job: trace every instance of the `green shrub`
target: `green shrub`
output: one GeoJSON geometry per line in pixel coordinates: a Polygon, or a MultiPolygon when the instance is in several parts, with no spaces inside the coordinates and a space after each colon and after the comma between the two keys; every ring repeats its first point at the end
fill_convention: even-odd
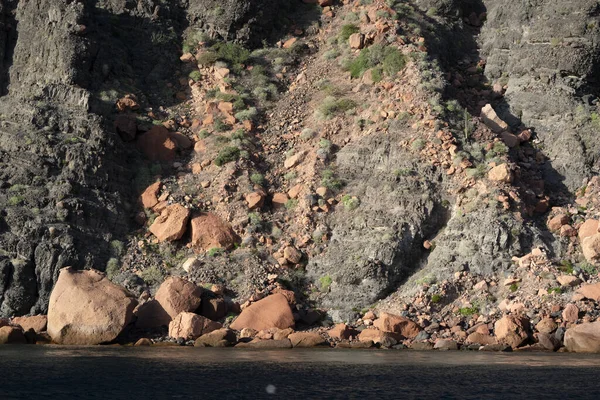
{"type": "Polygon", "coordinates": [[[28,186],[26,185],[20,184],[17,184],[13,185],[7,190],[11,193],[21,192],[22,191],[28,188],[28,186]]]}
{"type": "Polygon", "coordinates": [[[324,276],[319,279],[320,287],[321,291],[323,292],[327,292],[329,289],[333,281],[331,277],[329,275],[325,275],[327,276],[324,276]]]}
{"type": "Polygon", "coordinates": [[[562,294],[562,288],[558,287],[553,287],[555,288],[550,288],[547,290],[548,294],[562,294]]]}
{"type": "Polygon", "coordinates": [[[353,24],[345,24],[347,25],[343,25],[339,35],[339,38],[340,42],[346,42],[352,34],[360,32],[360,28],[357,26],[353,24]]]}
{"type": "Polygon", "coordinates": [[[591,275],[595,275],[599,273],[598,272],[597,268],[593,265],[587,262],[582,262],[584,263],[579,264],[579,268],[587,274],[591,276],[591,275]]]}
{"type": "Polygon", "coordinates": [[[319,109],[320,114],[326,118],[336,115],[341,114],[347,111],[356,107],[356,104],[353,100],[345,98],[337,99],[331,96],[329,96],[324,99],[323,103],[319,109]]]}
{"type": "Polygon", "coordinates": [[[22,204],[25,200],[26,199],[22,196],[16,195],[18,196],[11,196],[8,200],[8,204],[11,206],[16,206],[22,204]]]}
{"type": "Polygon", "coordinates": [[[295,171],[291,171],[287,173],[282,177],[287,181],[290,181],[296,179],[297,175],[295,171]]]}
{"type": "Polygon", "coordinates": [[[467,176],[472,178],[479,179],[485,177],[487,172],[487,166],[484,164],[480,164],[472,168],[468,168],[466,171],[467,176]]]}
{"type": "Polygon", "coordinates": [[[222,118],[216,118],[214,121],[214,129],[218,132],[224,132],[228,131],[232,129],[232,126],[228,124],[225,123],[222,118]]]}
{"type": "Polygon", "coordinates": [[[208,250],[207,255],[210,257],[216,257],[222,255],[224,252],[225,251],[221,248],[212,248],[208,250]]]}
{"type": "Polygon", "coordinates": [[[567,260],[562,260],[559,269],[562,272],[569,274],[573,274],[574,270],[574,267],[571,261],[567,260]]]}
{"type": "Polygon", "coordinates": [[[330,169],[326,169],[322,173],[321,185],[335,192],[339,190],[343,187],[343,183],[336,177],[334,171],[330,169]]]}
{"type": "Polygon", "coordinates": [[[239,120],[239,121],[243,121],[247,120],[252,121],[256,119],[258,115],[258,110],[254,107],[250,107],[249,109],[240,111],[235,114],[235,118],[239,120]]]}
{"type": "Polygon", "coordinates": [[[238,44],[234,43],[221,42],[212,46],[211,49],[212,51],[216,52],[218,62],[219,61],[223,61],[231,65],[233,69],[239,72],[241,69],[242,65],[244,65],[248,62],[250,55],[250,51],[246,49],[242,46],[238,44]]]}
{"type": "Polygon", "coordinates": [[[351,74],[352,78],[359,78],[369,69],[376,67],[380,67],[382,72],[389,76],[393,77],[400,71],[403,69],[406,63],[406,57],[395,47],[391,46],[373,45],[373,46],[363,49],[357,57],[344,66],[351,74]]]}
{"type": "Polygon", "coordinates": [[[357,208],[360,204],[360,200],[357,198],[347,194],[342,197],[341,201],[347,211],[351,211],[357,208]]]}
{"type": "Polygon", "coordinates": [[[323,138],[319,140],[319,147],[325,149],[330,149],[332,144],[331,141],[323,138]]]}
{"type": "Polygon", "coordinates": [[[114,240],[110,242],[111,246],[111,251],[114,256],[118,257],[122,256],[125,250],[125,246],[124,243],[118,240],[114,240]]]}
{"type": "Polygon", "coordinates": [[[241,129],[237,129],[231,136],[231,139],[234,140],[240,140],[245,138],[246,136],[244,129],[240,128],[241,129]]]}
{"type": "Polygon", "coordinates": [[[118,260],[115,258],[110,258],[107,263],[105,271],[108,278],[110,280],[118,273],[120,269],[118,260]]]}
{"type": "Polygon", "coordinates": [[[215,144],[216,144],[219,146],[229,143],[231,140],[231,138],[223,135],[216,135],[214,139],[215,144]]]}
{"type": "Polygon", "coordinates": [[[204,129],[199,132],[198,136],[202,139],[209,137],[211,134],[208,130],[204,129]]]}
{"type": "Polygon", "coordinates": [[[375,83],[380,82],[383,78],[383,70],[380,68],[373,68],[371,71],[371,78],[375,83]]]}
{"type": "Polygon", "coordinates": [[[141,277],[144,281],[150,285],[158,284],[160,283],[164,280],[164,276],[161,270],[156,266],[152,266],[148,268],[147,268],[140,273],[141,277]]]}
{"type": "Polygon", "coordinates": [[[230,162],[237,161],[240,156],[240,148],[229,146],[222,149],[217,156],[214,161],[215,165],[219,166],[219,167],[230,162]]]}
{"type": "Polygon", "coordinates": [[[213,65],[217,60],[218,62],[218,56],[216,52],[212,51],[205,51],[200,53],[197,57],[197,61],[199,65],[204,66],[208,66],[213,65]]]}
{"type": "Polygon", "coordinates": [[[442,298],[441,295],[437,294],[435,294],[431,296],[431,302],[435,304],[439,303],[440,302],[442,298]]]}
{"type": "Polygon", "coordinates": [[[295,208],[298,204],[298,200],[296,199],[288,199],[285,204],[286,209],[291,210],[295,208]]]}
{"type": "Polygon", "coordinates": [[[459,314],[463,316],[471,316],[479,312],[479,311],[478,307],[474,306],[470,307],[464,307],[459,309],[459,314]]]}
{"type": "Polygon", "coordinates": [[[263,185],[265,180],[263,175],[259,173],[255,173],[250,176],[250,181],[255,184],[258,185],[263,185]]]}
{"type": "Polygon", "coordinates": [[[517,283],[514,283],[509,286],[509,290],[514,293],[515,292],[517,291],[519,287],[517,283]]]}
{"type": "Polygon", "coordinates": [[[411,147],[416,150],[422,150],[425,146],[426,143],[424,139],[419,138],[412,142],[411,147]]]}
{"type": "Polygon", "coordinates": [[[195,70],[191,72],[190,71],[189,77],[195,82],[197,82],[201,80],[202,76],[200,72],[201,71],[195,70]]]}

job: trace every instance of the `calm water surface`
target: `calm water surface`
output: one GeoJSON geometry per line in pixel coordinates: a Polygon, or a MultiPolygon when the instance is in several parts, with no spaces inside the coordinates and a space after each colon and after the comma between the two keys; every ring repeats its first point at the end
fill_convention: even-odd
{"type": "Polygon", "coordinates": [[[421,352],[373,350],[321,350],[317,349],[260,351],[228,349],[192,348],[156,348],[25,346],[0,346],[0,400],[9,399],[214,399],[439,399],[600,399],[600,356],[538,353],[421,352]]]}

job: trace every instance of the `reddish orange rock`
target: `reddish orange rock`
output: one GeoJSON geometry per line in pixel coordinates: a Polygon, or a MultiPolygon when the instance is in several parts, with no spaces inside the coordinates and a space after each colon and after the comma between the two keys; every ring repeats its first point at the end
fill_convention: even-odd
{"type": "Polygon", "coordinates": [[[21,326],[25,332],[32,329],[37,333],[41,332],[46,331],[47,321],[47,315],[36,315],[34,316],[29,316],[17,317],[13,318],[12,323],[13,324],[21,326]]]}
{"type": "Polygon", "coordinates": [[[586,238],[594,235],[598,233],[599,227],[599,221],[597,220],[592,219],[588,219],[579,227],[578,236],[578,237],[581,243],[586,238]]]}
{"type": "Polygon", "coordinates": [[[160,191],[162,184],[159,180],[145,189],[141,196],[141,200],[143,207],[147,209],[151,209],[158,204],[159,200],[158,199],[158,194],[160,191]]]}
{"type": "Polygon", "coordinates": [[[169,316],[169,320],[174,317],[183,312],[190,312],[194,311],[200,306],[201,302],[202,289],[193,283],[178,277],[168,277],[161,285],[156,293],[155,299],[169,316]]]}
{"type": "Polygon", "coordinates": [[[260,192],[256,192],[248,193],[245,197],[245,199],[248,204],[248,209],[253,210],[261,207],[264,203],[264,194],[260,192]]]}
{"type": "Polygon", "coordinates": [[[353,329],[345,324],[341,323],[335,326],[328,331],[329,336],[332,338],[342,340],[348,340],[352,337],[354,337],[359,333],[353,329]]]}
{"type": "Polygon", "coordinates": [[[162,126],[154,126],[151,130],[138,137],[137,144],[140,149],[145,156],[152,161],[172,161],[176,156],[177,144],[171,137],[168,129],[162,126]]]}
{"type": "Polygon", "coordinates": [[[191,243],[193,247],[207,251],[213,248],[218,248],[229,249],[239,242],[239,238],[232,228],[231,225],[216,215],[211,213],[207,213],[192,218],[191,222],[192,238],[191,243]]]}
{"type": "Polygon", "coordinates": [[[174,338],[195,339],[201,336],[222,328],[222,325],[209,319],[191,312],[182,312],[175,317],[169,324],[169,336],[174,338]]]}
{"type": "Polygon", "coordinates": [[[286,297],[281,294],[274,294],[252,304],[243,310],[236,320],[230,325],[231,329],[237,330],[241,330],[245,328],[250,328],[259,331],[266,330],[272,328],[286,329],[294,326],[294,320],[291,309],[287,301],[286,297]]]}
{"type": "Polygon", "coordinates": [[[183,235],[185,233],[190,213],[190,211],[184,207],[178,204],[173,204],[173,205],[166,207],[156,219],[149,229],[157,238],[159,242],[179,240],[183,235]]]}
{"type": "Polygon", "coordinates": [[[289,199],[286,193],[275,193],[272,199],[272,203],[274,208],[283,208],[289,199]]]}
{"type": "Polygon", "coordinates": [[[558,232],[561,228],[564,225],[568,224],[569,220],[568,216],[564,214],[559,214],[549,219],[547,223],[548,229],[549,229],[554,232],[558,232]]]}
{"type": "Polygon", "coordinates": [[[407,318],[385,312],[381,312],[378,319],[374,321],[373,325],[382,331],[397,333],[406,338],[414,338],[421,330],[419,325],[407,318]]]}

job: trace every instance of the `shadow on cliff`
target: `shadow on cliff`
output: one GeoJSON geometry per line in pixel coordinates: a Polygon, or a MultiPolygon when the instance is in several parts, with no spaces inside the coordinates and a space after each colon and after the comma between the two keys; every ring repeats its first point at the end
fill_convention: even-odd
{"type": "MultiPolygon", "coordinates": [[[[485,68],[477,38],[485,21],[486,8],[482,0],[470,0],[461,3],[461,18],[455,19],[450,18],[443,23],[431,18],[426,19],[434,28],[424,29],[424,35],[431,54],[438,58],[448,81],[442,94],[447,106],[449,101],[455,100],[466,110],[470,122],[479,117],[483,106],[489,103],[509,125],[509,132],[516,135],[529,128],[532,133],[532,139],[508,150],[509,161],[517,167],[515,180],[513,186],[517,188],[522,201],[521,210],[523,214],[539,233],[547,230],[545,222],[547,212],[553,206],[563,205],[573,200],[573,196],[564,183],[565,178],[553,167],[551,162],[541,149],[534,147],[535,127],[524,126],[519,117],[511,113],[511,108],[502,95],[495,95],[490,88],[490,83],[484,74],[485,68]]],[[[482,130],[476,131],[472,137],[467,137],[456,128],[465,129],[465,125],[469,124],[462,115],[453,114],[445,109],[444,113],[449,124],[456,129],[455,136],[462,150],[466,150],[476,143],[478,139],[493,140],[496,136],[477,137],[477,133],[485,135],[482,130]]],[[[532,246],[530,235],[521,234],[519,240],[526,250],[532,246]]],[[[544,241],[548,240],[540,237],[544,241]]]]}
{"type": "Polygon", "coordinates": [[[4,8],[0,7],[0,96],[5,96],[8,92],[8,87],[10,82],[9,71],[12,64],[14,49],[16,45],[18,37],[18,33],[16,28],[17,22],[15,19],[15,10],[17,3],[16,1],[7,1],[3,3],[4,8]]]}

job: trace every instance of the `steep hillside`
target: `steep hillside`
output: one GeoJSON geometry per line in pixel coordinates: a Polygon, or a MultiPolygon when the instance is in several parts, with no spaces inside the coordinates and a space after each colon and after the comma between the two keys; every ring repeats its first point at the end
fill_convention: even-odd
{"type": "MultiPolygon", "coordinates": [[[[0,316],[45,313],[50,291],[62,266],[95,267],[147,303],[167,276],[180,276],[224,295],[228,311],[237,312],[272,292],[293,296],[296,316],[310,325],[320,321],[356,321],[369,308],[388,309],[419,320],[420,325],[450,331],[458,318],[468,326],[496,321],[507,311],[527,311],[532,321],[557,312],[570,301],[573,287],[597,281],[600,244],[597,222],[598,166],[597,54],[598,4],[585,0],[565,4],[550,0],[538,2],[424,0],[414,1],[296,2],[252,1],[74,2],[10,1],[2,8],[0,138],[0,316]]],[[[595,318],[595,304],[577,303],[580,310],[595,318]]]]}

